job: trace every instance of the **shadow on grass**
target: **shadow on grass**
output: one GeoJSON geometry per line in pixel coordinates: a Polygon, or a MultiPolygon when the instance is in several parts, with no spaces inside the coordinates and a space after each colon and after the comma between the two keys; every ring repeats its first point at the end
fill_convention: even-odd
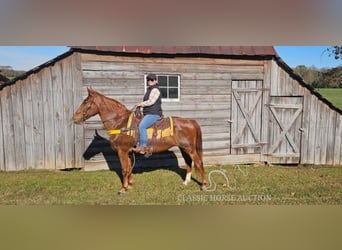
{"type": "MultiPolygon", "coordinates": [[[[174,152],[170,151],[164,151],[166,152],[152,154],[148,159],[142,155],[138,154],[130,154],[131,161],[134,166],[133,170],[133,174],[139,174],[153,171],[162,169],[167,170],[174,172],[180,176],[183,181],[186,175],[186,170],[179,167],[178,161],[176,156],[174,152]]],[[[83,156],[85,160],[88,160],[100,153],[102,153],[109,169],[117,174],[121,181],[122,182],[121,164],[117,153],[111,149],[109,140],[99,135],[96,130],[94,137],[92,141],[84,153],[83,156]]],[[[193,181],[200,185],[202,184],[196,179],[192,178],[193,181]]],[[[185,159],[186,161],[189,159],[185,159]]]]}

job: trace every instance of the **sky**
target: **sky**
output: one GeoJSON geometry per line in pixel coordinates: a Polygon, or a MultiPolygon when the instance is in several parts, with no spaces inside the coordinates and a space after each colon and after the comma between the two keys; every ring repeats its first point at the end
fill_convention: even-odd
{"type": "MultiPolygon", "coordinates": [[[[9,66],[16,70],[22,70],[27,71],[36,67],[68,51],[70,47],[64,46],[0,46],[0,66],[9,66]]],[[[278,54],[283,60],[286,63],[291,67],[295,67],[299,65],[304,65],[308,67],[314,66],[319,69],[324,68],[332,68],[342,66],[342,60],[335,60],[333,56],[329,56],[329,54],[326,50],[327,48],[331,48],[331,46],[274,46],[278,54]]]]}

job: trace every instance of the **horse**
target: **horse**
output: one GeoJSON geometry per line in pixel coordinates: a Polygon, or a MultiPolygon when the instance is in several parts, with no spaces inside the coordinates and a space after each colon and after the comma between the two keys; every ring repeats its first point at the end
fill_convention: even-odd
{"type": "MultiPolygon", "coordinates": [[[[133,136],[126,132],[120,132],[130,130],[127,127],[128,121],[134,111],[129,109],[122,103],[114,99],[107,97],[91,88],[87,87],[88,95],[84,100],[76,111],[73,116],[73,120],[75,124],[82,124],[92,116],[99,115],[104,127],[108,131],[120,131],[109,135],[109,141],[112,149],[118,153],[121,166],[122,176],[122,186],[118,193],[120,195],[124,194],[133,184],[133,178],[132,173],[133,167],[129,155],[132,151],[135,145],[136,140],[133,136]]],[[[173,134],[167,137],[157,138],[152,148],[152,153],[157,153],[165,151],[174,146],[179,147],[186,164],[186,176],[183,184],[186,185],[191,182],[192,166],[193,162],[197,171],[198,169],[202,179],[201,190],[205,190],[207,183],[206,177],[203,165],[202,134],[200,126],[195,120],[178,117],[173,117],[173,134]]],[[[151,145],[153,139],[148,139],[148,145],[151,145]]]]}

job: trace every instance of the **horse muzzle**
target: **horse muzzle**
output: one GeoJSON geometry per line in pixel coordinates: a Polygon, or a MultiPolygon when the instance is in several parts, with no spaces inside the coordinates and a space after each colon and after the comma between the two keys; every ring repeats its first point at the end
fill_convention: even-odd
{"type": "Polygon", "coordinates": [[[80,125],[84,124],[84,120],[81,118],[73,117],[73,122],[76,124],[80,125]]]}

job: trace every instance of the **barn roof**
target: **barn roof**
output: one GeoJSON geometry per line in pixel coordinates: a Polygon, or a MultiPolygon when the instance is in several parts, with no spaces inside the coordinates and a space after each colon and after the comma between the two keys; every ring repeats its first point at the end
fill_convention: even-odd
{"type": "Polygon", "coordinates": [[[196,54],[201,55],[241,56],[278,56],[273,46],[80,46],[78,47],[71,47],[76,50],[76,49],[95,51],[109,52],[126,53],[133,53],[144,54],[148,55],[155,54],[183,55],[187,54],[192,55],[196,54]]]}
{"type": "Polygon", "coordinates": [[[4,83],[10,80],[11,79],[9,79],[0,73],[0,84],[3,83],[4,83]]]}
{"type": "Polygon", "coordinates": [[[298,80],[299,84],[310,90],[310,92],[328,105],[330,107],[342,115],[342,110],[336,107],[319,93],[311,86],[309,85],[283,61],[277,53],[273,46],[71,46],[70,50],[59,56],[17,77],[12,80],[0,85],[0,91],[5,87],[16,83],[16,81],[25,79],[30,75],[39,71],[44,68],[52,65],[75,52],[86,53],[121,55],[130,56],[158,56],[173,57],[177,56],[200,57],[236,58],[243,59],[274,59],[278,65],[291,75],[294,79],[298,80]]]}
{"type": "Polygon", "coordinates": [[[0,86],[0,91],[5,87],[16,83],[16,81],[25,79],[30,75],[39,71],[44,68],[52,65],[75,52],[111,55],[140,56],[162,56],[166,57],[183,56],[194,57],[192,56],[203,57],[241,58],[252,59],[266,59],[279,58],[273,46],[71,46],[70,50],[43,64],[32,69],[0,86]]]}

